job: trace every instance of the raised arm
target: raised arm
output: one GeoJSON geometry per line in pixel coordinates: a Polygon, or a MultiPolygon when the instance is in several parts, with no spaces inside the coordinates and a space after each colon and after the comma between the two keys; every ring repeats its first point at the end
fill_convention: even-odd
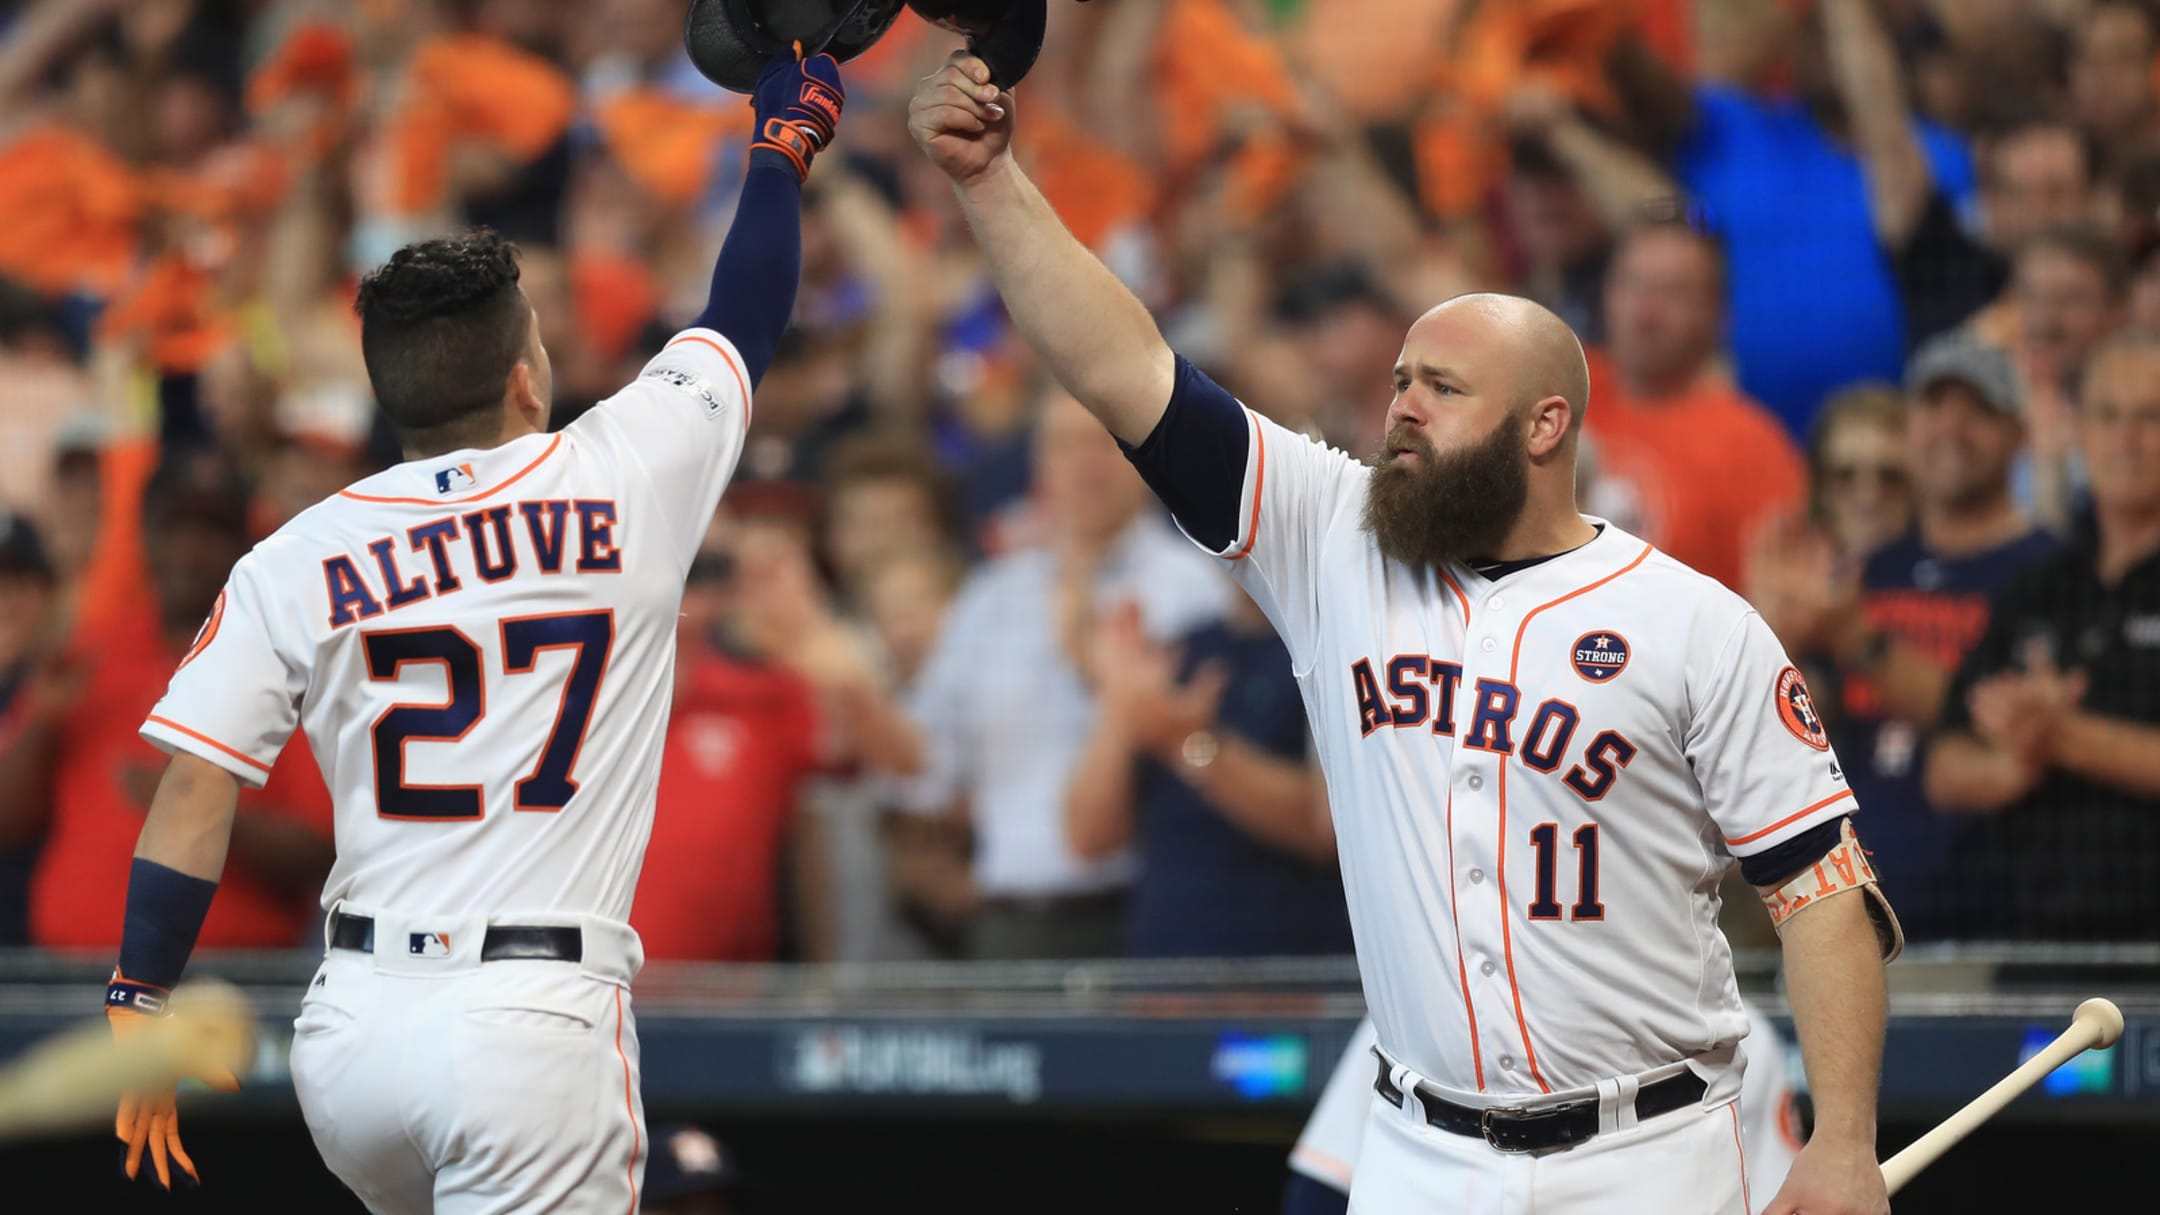
{"type": "Polygon", "coordinates": [[[1637,224],[1647,204],[1677,197],[1680,192],[1675,180],[1645,154],[1590,124],[1567,98],[1540,81],[1526,81],[1507,99],[1507,119],[1518,133],[1539,138],[1582,189],[1606,226],[1615,233],[1637,224]]]}
{"type": "Polygon", "coordinates": [[[801,266],[800,189],[815,155],[832,142],[845,100],[836,60],[825,54],[800,62],[776,58],[761,74],[753,96],[756,130],[736,215],[716,261],[709,300],[695,324],[726,336],[740,355],[751,386],[755,386],[771,362],[793,310],[801,266]]]}
{"type": "Polygon", "coordinates": [[[1933,188],[1932,174],[1911,115],[1895,50],[1874,0],[1825,0],[1822,8],[1831,72],[1851,128],[1853,144],[1865,172],[1870,209],[1878,239],[1889,249],[1902,248],[1915,231],[1933,188]]]}
{"type": "Polygon", "coordinates": [[[87,38],[101,21],[109,20],[122,6],[114,0],[40,0],[20,13],[5,39],[0,41],[0,107],[15,115],[34,110],[29,104],[40,80],[78,44],[87,38]]]}
{"type": "Polygon", "coordinates": [[[910,106],[910,129],[929,157],[950,177],[1014,324],[1047,364],[1057,380],[1126,444],[1139,445],[1153,432],[1171,398],[1175,358],[1145,306],[1071,233],[1009,154],[1014,117],[1013,97],[990,84],[990,72],[980,59],[960,52],[919,88],[910,106]]]}

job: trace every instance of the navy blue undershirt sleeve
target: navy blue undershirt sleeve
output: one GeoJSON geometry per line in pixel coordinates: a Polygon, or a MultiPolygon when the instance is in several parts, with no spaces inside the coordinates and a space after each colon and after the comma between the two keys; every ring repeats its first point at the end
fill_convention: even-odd
{"type": "Polygon", "coordinates": [[[744,181],[736,214],[715,265],[708,304],[694,323],[725,335],[741,356],[753,387],[770,364],[792,313],[801,270],[801,184],[792,168],[753,160],[744,181]]]}
{"type": "Polygon", "coordinates": [[[132,981],[170,988],[179,980],[217,890],[216,883],[184,874],[158,863],[136,857],[132,862],[126,897],[124,927],[118,963],[120,973],[132,981]]]}
{"type": "Polygon", "coordinates": [[[1238,541],[1250,436],[1244,409],[1233,396],[1181,355],[1176,357],[1172,395],[1156,428],[1137,446],[1118,444],[1136,470],[1194,540],[1216,551],[1226,550],[1238,541]]]}
{"type": "Polygon", "coordinates": [[[1840,816],[1759,853],[1740,859],[1743,877],[1751,884],[1760,888],[1777,886],[1826,856],[1840,841],[1844,824],[1850,816],[1840,816]]]}

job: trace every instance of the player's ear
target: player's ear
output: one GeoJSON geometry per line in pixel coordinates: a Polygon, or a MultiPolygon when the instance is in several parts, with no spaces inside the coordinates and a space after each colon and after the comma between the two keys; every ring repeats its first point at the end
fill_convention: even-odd
{"type": "Polygon", "coordinates": [[[529,423],[534,430],[545,430],[548,417],[548,404],[541,391],[535,365],[528,359],[521,358],[512,367],[508,383],[507,403],[516,416],[529,423]]]}
{"type": "Polygon", "coordinates": [[[1527,443],[1529,455],[1534,459],[1540,459],[1558,450],[1568,437],[1574,410],[1562,396],[1554,395],[1540,399],[1530,407],[1527,443]]]}

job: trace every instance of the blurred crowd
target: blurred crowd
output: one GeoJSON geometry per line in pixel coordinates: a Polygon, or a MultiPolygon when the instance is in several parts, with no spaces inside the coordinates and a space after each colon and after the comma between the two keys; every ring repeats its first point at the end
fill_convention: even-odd
{"type": "MultiPolygon", "coordinates": [[[[1593,350],[1581,503],[1749,597],[1808,673],[1883,879],[1914,938],[2152,939],[2160,875],[2160,6],[2123,0],[1052,0],[1049,44],[1019,92],[1018,153],[1072,230],[1153,308],[1174,344],[1259,411],[1359,454],[1376,445],[1401,332],[1424,307],[1465,289],[1515,290],[1553,306],[1593,350]]],[[[1288,655],[1250,603],[1170,525],[1098,425],[1050,385],[1010,330],[945,184],[908,143],[906,93],[957,41],[909,14],[847,70],[847,117],[805,190],[804,285],[739,472],[689,579],[659,809],[633,918],[653,958],[854,960],[1345,953],[1351,947],[1322,787],[1288,655]]],[[[246,547],[318,499],[401,458],[371,403],[350,303],[356,277],[408,240],[480,223],[513,237],[555,370],[557,426],[604,399],[701,306],[743,163],[750,107],[699,78],[680,51],[682,0],[25,0],[0,6],[0,943],[112,951],[124,871],[163,759],[134,733],[246,547]]],[[[244,806],[206,949],[306,944],[332,844],[330,799],[301,737],[244,806]]]]}

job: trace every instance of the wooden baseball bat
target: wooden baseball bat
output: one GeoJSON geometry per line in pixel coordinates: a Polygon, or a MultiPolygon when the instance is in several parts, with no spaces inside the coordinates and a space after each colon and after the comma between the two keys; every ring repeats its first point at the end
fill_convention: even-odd
{"type": "Polygon", "coordinates": [[[202,979],[174,991],[173,1012],[123,1039],[116,1038],[101,1015],[96,1022],[51,1037],[0,1068],[0,1141],[48,1131],[93,1125],[100,1119],[110,1120],[123,1093],[172,1084],[184,1077],[219,1071],[243,1072],[253,1052],[255,1016],[240,992],[226,983],[202,979]]]}
{"type": "Polygon", "coordinates": [[[2118,1007],[2106,998],[2092,998],[2078,1005],[2071,1026],[2018,1068],[1941,1123],[1883,1162],[1881,1168],[1888,1192],[1893,1194],[1959,1141],[2064,1062],[2088,1049],[2111,1046],[2123,1033],[2124,1019],[2118,1007]]]}

